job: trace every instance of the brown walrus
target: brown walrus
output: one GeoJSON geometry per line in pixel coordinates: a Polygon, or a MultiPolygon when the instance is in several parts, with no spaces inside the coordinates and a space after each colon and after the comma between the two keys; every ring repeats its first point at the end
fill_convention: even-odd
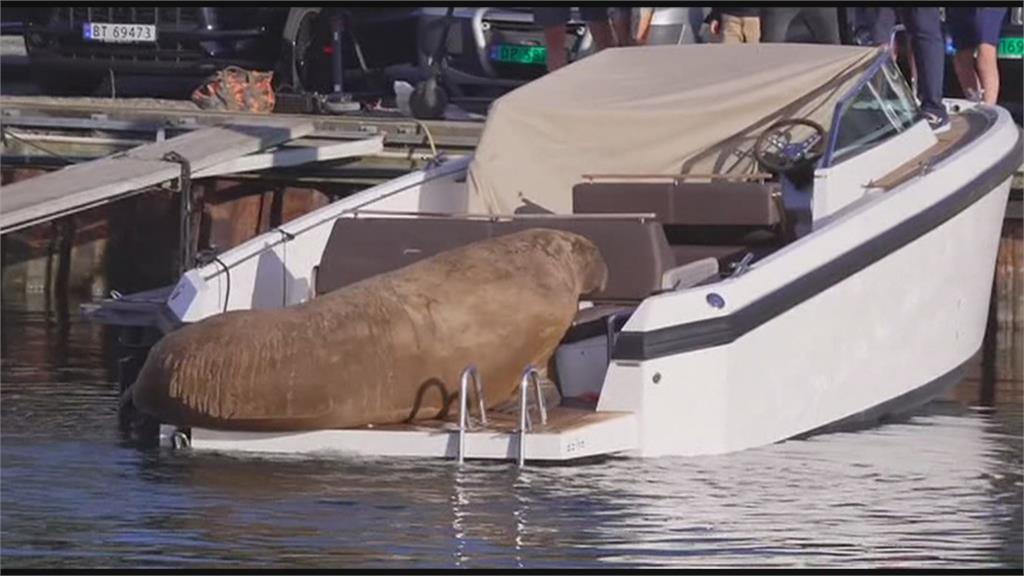
{"type": "Polygon", "coordinates": [[[608,270],[597,248],[586,238],[562,231],[533,229],[461,247],[333,291],[309,302],[279,310],[233,311],[211,317],[167,335],[153,347],[130,393],[135,407],[165,423],[220,429],[263,431],[341,428],[438,417],[457,394],[461,371],[472,362],[478,366],[489,408],[508,400],[516,392],[521,371],[528,365],[545,366],[576,314],[579,296],[604,288],[608,270]]]}

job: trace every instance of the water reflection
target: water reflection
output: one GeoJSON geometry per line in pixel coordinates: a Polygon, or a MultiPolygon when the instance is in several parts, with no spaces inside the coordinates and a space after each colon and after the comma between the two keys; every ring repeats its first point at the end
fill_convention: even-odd
{"type": "Polygon", "coordinates": [[[46,315],[5,308],[3,315],[0,477],[0,559],[5,567],[240,567],[485,568],[776,566],[783,567],[1022,567],[1022,430],[1020,409],[1009,403],[984,411],[953,402],[934,403],[909,421],[856,433],[828,435],[720,457],[645,460],[611,459],[579,466],[535,466],[518,473],[513,464],[471,462],[462,467],[442,461],[259,457],[143,450],[122,444],[117,429],[110,337],[102,329],[72,319],[63,336],[46,315]]]}

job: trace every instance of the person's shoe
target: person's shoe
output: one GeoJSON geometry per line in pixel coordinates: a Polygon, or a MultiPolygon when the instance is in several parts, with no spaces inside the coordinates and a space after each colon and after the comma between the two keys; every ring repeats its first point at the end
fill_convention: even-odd
{"type": "Polygon", "coordinates": [[[947,115],[941,115],[929,112],[925,112],[924,116],[934,134],[940,134],[950,130],[950,122],[947,115]]]}

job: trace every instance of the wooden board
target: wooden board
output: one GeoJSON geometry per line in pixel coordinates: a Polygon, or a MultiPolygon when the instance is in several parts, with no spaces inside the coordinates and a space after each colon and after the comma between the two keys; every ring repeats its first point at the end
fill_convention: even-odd
{"type": "Polygon", "coordinates": [[[314,124],[308,120],[267,118],[258,121],[242,122],[200,129],[171,139],[141,146],[101,159],[76,165],[0,188],[0,233],[5,233],[79,211],[123,197],[179,176],[181,172],[180,164],[163,160],[167,153],[174,151],[189,161],[194,175],[206,169],[314,132],[314,124]]]}
{"type": "Polygon", "coordinates": [[[233,159],[198,171],[194,177],[205,177],[292,166],[308,163],[375,154],[383,151],[383,136],[373,138],[351,141],[301,139],[272,152],[250,155],[233,159]]]}
{"type": "Polygon", "coordinates": [[[868,188],[879,188],[887,191],[929,170],[931,166],[948,156],[954,149],[958,149],[984,132],[987,124],[984,118],[974,113],[965,113],[950,115],[950,130],[944,133],[938,134],[936,144],[881,178],[869,184],[868,188]]]}

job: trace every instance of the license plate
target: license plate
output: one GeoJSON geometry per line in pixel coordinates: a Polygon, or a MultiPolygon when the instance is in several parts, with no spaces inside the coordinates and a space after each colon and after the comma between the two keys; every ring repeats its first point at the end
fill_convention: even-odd
{"type": "Polygon", "coordinates": [[[87,40],[112,43],[123,43],[156,42],[156,26],[141,24],[125,24],[90,22],[85,22],[83,26],[83,38],[87,40]]]}
{"type": "Polygon", "coordinates": [[[1005,37],[1000,39],[998,50],[998,58],[1019,59],[1024,58],[1024,38],[1018,37],[1005,37]]]}
{"type": "Polygon", "coordinates": [[[503,44],[491,46],[490,55],[491,60],[501,62],[525,64],[544,65],[546,62],[546,47],[542,46],[510,45],[503,44]]]}

